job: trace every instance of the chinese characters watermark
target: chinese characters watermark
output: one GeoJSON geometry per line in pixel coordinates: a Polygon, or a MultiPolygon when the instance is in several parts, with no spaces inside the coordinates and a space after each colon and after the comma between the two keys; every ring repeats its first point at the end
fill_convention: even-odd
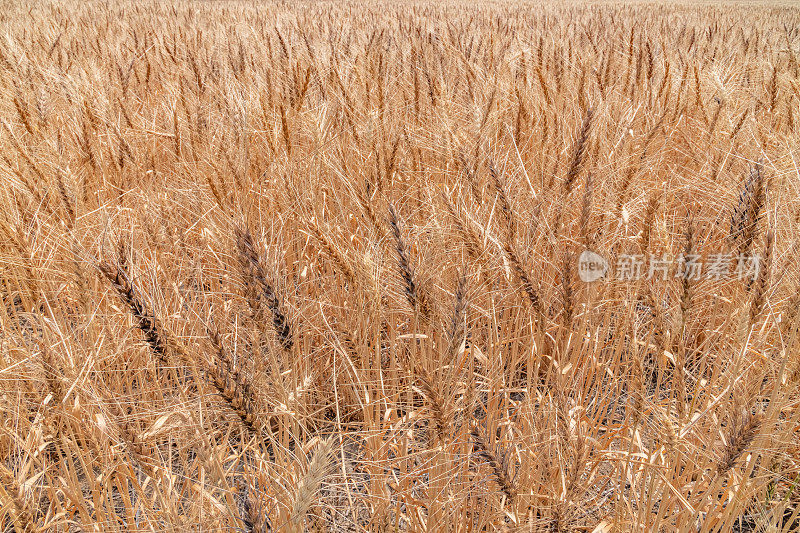
{"type": "Polygon", "coordinates": [[[578,277],[585,282],[593,282],[603,279],[620,281],[653,280],[665,281],[670,278],[697,280],[705,279],[719,281],[735,277],[740,280],[752,281],[757,278],[762,267],[762,259],[758,254],[748,255],[725,253],[715,253],[704,257],[698,254],[681,254],[674,256],[665,254],[660,256],[637,254],[620,254],[613,265],[609,264],[608,260],[602,256],[587,249],[578,258],[578,277]]]}

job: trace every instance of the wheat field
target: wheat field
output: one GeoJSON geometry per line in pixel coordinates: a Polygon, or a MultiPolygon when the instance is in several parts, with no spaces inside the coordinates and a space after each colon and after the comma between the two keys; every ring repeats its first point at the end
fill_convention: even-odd
{"type": "Polygon", "coordinates": [[[768,3],[644,3],[390,2],[152,1],[2,0],[0,27],[0,532],[269,531],[790,532],[800,529],[800,312],[800,171],[795,157],[800,136],[800,9],[768,3]]]}

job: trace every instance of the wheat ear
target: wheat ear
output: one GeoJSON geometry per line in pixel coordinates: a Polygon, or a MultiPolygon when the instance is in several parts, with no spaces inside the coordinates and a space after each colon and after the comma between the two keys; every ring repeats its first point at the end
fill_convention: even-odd
{"type": "Polygon", "coordinates": [[[514,502],[517,493],[517,490],[506,465],[490,447],[485,437],[477,425],[473,425],[470,432],[476,451],[477,455],[485,460],[492,471],[493,476],[498,485],[507,498],[510,504],[514,502]]]}
{"type": "Polygon", "coordinates": [[[322,484],[330,469],[333,450],[333,437],[321,442],[317,447],[314,453],[307,471],[300,481],[298,487],[291,514],[291,522],[296,531],[301,531],[300,526],[308,511],[316,498],[322,484]]]}
{"type": "Polygon", "coordinates": [[[294,343],[294,338],[290,321],[285,311],[275,288],[269,280],[249,228],[236,226],[235,230],[236,242],[240,266],[250,298],[251,306],[255,306],[254,313],[258,316],[260,311],[258,307],[262,299],[273,316],[273,324],[277,337],[285,351],[291,351],[294,343]]]}

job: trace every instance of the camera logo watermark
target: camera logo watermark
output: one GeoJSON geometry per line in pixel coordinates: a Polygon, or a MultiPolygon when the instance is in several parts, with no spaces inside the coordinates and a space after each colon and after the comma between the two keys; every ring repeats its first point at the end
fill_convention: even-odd
{"type": "Polygon", "coordinates": [[[670,277],[693,280],[709,279],[718,281],[735,277],[740,280],[754,281],[758,276],[762,266],[762,258],[758,255],[735,255],[728,253],[719,253],[711,254],[704,259],[700,254],[648,256],[637,254],[621,254],[617,257],[613,270],[610,266],[608,260],[599,254],[586,249],[578,258],[578,276],[583,281],[589,283],[604,279],[620,281],[629,281],[658,279],[666,280],[670,277]]]}

